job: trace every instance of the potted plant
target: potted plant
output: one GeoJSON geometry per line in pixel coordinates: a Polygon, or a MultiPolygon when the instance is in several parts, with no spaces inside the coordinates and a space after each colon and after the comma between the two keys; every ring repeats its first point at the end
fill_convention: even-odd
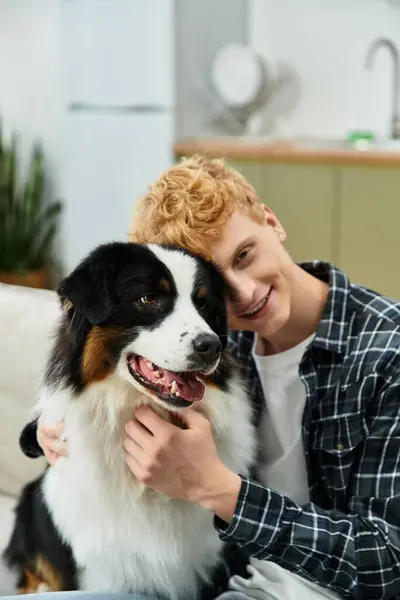
{"type": "Polygon", "coordinates": [[[52,283],[52,270],[54,262],[53,245],[58,226],[58,218],[62,207],[60,202],[49,203],[45,201],[44,188],[44,156],[40,145],[35,144],[32,152],[26,176],[22,182],[17,176],[17,150],[16,135],[12,136],[10,143],[6,144],[0,130],[0,282],[38,288],[50,288],[52,283]]]}

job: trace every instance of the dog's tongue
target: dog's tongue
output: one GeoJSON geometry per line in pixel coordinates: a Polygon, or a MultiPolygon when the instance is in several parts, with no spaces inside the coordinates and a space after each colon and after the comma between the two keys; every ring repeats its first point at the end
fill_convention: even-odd
{"type": "Polygon", "coordinates": [[[160,391],[168,393],[168,391],[173,395],[175,395],[189,402],[199,401],[203,398],[205,389],[204,384],[196,379],[195,376],[188,373],[184,378],[176,373],[155,366],[149,361],[141,357],[137,360],[136,364],[143,375],[152,383],[159,387],[160,391]]]}

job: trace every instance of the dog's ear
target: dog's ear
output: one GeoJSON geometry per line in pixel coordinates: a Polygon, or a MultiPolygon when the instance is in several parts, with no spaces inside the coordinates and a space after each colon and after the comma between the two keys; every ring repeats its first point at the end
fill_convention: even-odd
{"type": "Polygon", "coordinates": [[[93,325],[97,325],[107,320],[111,313],[113,308],[113,303],[111,293],[111,284],[109,271],[104,263],[101,262],[97,263],[85,263],[77,267],[69,276],[62,280],[58,288],[58,294],[65,310],[75,309],[81,314],[93,325]]]}
{"type": "Polygon", "coordinates": [[[207,320],[211,328],[218,336],[221,341],[222,347],[225,351],[228,341],[228,322],[225,303],[222,298],[215,298],[212,304],[210,314],[207,320]]]}
{"type": "Polygon", "coordinates": [[[224,351],[227,346],[228,330],[227,315],[226,304],[221,300],[215,302],[213,313],[213,318],[215,325],[212,327],[219,337],[222,344],[224,351]]]}
{"type": "Polygon", "coordinates": [[[209,308],[210,308],[207,320],[208,323],[213,330],[219,337],[224,350],[227,348],[228,329],[227,312],[226,301],[229,296],[230,288],[225,280],[222,272],[217,265],[211,262],[206,262],[211,280],[211,287],[209,301],[209,308]]]}

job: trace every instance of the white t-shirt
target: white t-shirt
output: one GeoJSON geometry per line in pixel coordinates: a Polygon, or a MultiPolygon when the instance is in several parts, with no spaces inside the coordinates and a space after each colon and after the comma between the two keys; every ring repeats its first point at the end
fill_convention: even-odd
{"type": "Polygon", "coordinates": [[[256,354],[256,339],[253,348],[253,355],[260,377],[266,403],[266,407],[260,427],[262,457],[258,472],[261,483],[287,497],[301,505],[309,501],[308,481],[302,436],[301,423],[306,400],[306,391],[303,383],[299,375],[299,365],[306,350],[313,338],[314,334],[296,346],[286,351],[274,355],[262,356],[256,354]]]}
{"type": "MultiPolygon", "coordinates": [[[[303,413],[306,400],[306,391],[299,375],[299,365],[307,347],[315,336],[311,336],[295,347],[282,353],[267,356],[256,355],[254,343],[253,354],[265,396],[266,408],[261,425],[261,442],[265,452],[260,466],[259,475],[261,482],[272,489],[288,497],[300,505],[310,500],[308,486],[301,427],[303,413]]],[[[342,600],[335,592],[321,587],[271,561],[251,558],[249,568],[250,576],[247,580],[239,576],[231,577],[229,589],[237,592],[237,598],[241,600],[342,600]]],[[[230,598],[231,591],[225,595],[230,598]]],[[[221,600],[226,599],[223,593],[221,600]]]]}

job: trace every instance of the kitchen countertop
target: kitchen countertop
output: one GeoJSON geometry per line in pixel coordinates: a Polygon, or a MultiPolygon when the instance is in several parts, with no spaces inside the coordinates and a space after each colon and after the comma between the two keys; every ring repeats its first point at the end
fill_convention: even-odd
{"type": "Polygon", "coordinates": [[[343,143],[316,143],[301,143],[286,141],[271,141],[246,138],[213,138],[197,138],[182,140],[175,143],[173,149],[176,155],[183,156],[188,156],[198,153],[213,157],[220,157],[245,161],[295,163],[357,165],[384,166],[400,166],[400,147],[393,149],[376,148],[372,146],[365,150],[359,150],[343,143]]]}

